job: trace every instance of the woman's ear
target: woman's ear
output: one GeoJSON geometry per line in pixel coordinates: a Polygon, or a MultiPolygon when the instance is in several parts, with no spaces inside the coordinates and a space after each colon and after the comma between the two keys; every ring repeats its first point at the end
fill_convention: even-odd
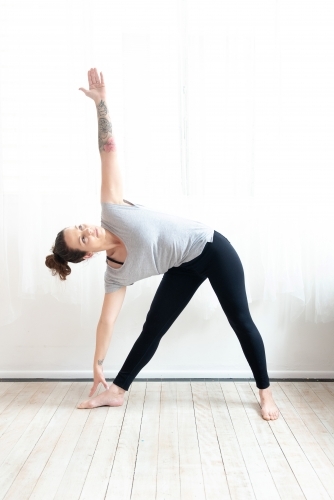
{"type": "Polygon", "coordinates": [[[87,253],[83,258],[83,259],[87,259],[91,258],[94,254],[91,252],[87,253]]]}

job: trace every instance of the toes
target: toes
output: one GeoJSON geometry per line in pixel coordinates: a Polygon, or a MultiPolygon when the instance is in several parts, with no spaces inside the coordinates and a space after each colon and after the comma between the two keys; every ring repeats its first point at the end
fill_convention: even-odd
{"type": "Polygon", "coordinates": [[[263,408],[261,414],[263,419],[267,421],[272,420],[276,420],[279,416],[279,412],[276,408],[276,410],[269,411],[271,410],[265,410],[263,408]]]}
{"type": "Polygon", "coordinates": [[[267,421],[271,419],[269,414],[266,413],[262,413],[262,418],[267,421]]]}
{"type": "Polygon", "coordinates": [[[81,402],[77,407],[79,409],[83,409],[92,408],[91,402],[89,401],[83,401],[85,402],[81,402]]]}
{"type": "Polygon", "coordinates": [[[273,411],[275,412],[270,412],[269,414],[270,420],[274,420],[278,419],[279,415],[279,412],[277,411],[273,411]]]}

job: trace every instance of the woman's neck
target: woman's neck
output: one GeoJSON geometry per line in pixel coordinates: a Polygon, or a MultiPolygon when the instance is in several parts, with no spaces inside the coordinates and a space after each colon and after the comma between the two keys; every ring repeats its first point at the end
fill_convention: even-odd
{"type": "Polygon", "coordinates": [[[106,236],[106,247],[105,249],[106,251],[113,250],[122,243],[120,239],[113,233],[106,229],[105,228],[106,236]]]}

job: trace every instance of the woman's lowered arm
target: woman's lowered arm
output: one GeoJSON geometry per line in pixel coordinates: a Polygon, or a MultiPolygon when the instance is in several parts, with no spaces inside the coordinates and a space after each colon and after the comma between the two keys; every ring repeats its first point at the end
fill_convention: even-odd
{"type": "Polygon", "coordinates": [[[126,287],[123,287],[114,292],[106,294],[104,299],[100,319],[97,326],[96,335],[96,346],[93,365],[94,381],[93,385],[90,391],[89,396],[93,395],[101,382],[107,390],[108,386],[103,373],[103,362],[106,356],[110,343],[115,323],[121,309],[125,297],[126,287]]]}
{"type": "Polygon", "coordinates": [[[123,189],[122,180],[115,143],[112,132],[112,126],[107,102],[106,89],[102,72],[98,75],[96,68],[92,68],[88,73],[89,90],[82,88],[78,89],[83,91],[87,97],[92,98],[97,108],[98,130],[98,145],[101,158],[102,175],[101,192],[101,202],[106,202],[118,204],[123,204],[123,189]]]}

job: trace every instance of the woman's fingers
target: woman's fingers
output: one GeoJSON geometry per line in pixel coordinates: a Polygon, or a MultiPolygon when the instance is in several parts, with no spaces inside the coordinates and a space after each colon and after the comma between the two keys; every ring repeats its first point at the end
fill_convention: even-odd
{"type": "Polygon", "coordinates": [[[90,69],[88,72],[88,77],[89,87],[91,87],[92,83],[93,85],[91,71],[90,69]]]}
{"type": "Polygon", "coordinates": [[[109,389],[109,387],[107,381],[103,378],[98,382],[94,382],[94,383],[90,391],[89,396],[90,398],[95,393],[98,388],[99,384],[102,383],[105,388],[105,389],[109,389]]]}
{"type": "Polygon", "coordinates": [[[94,68],[95,81],[97,85],[100,85],[100,81],[98,73],[96,68],[94,68]]]}
{"type": "Polygon", "coordinates": [[[95,68],[91,68],[91,76],[93,84],[94,86],[97,82],[96,79],[95,68]]]}
{"type": "Polygon", "coordinates": [[[101,78],[100,80],[100,78],[96,68],[91,68],[88,72],[88,76],[89,88],[91,89],[96,87],[104,86],[104,80],[102,72],[100,72],[101,78]]]}
{"type": "Polygon", "coordinates": [[[99,384],[100,383],[94,383],[92,388],[91,389],[90,394],[89,392],[89,397],[91,397],[96,391],[99,384]]]}

